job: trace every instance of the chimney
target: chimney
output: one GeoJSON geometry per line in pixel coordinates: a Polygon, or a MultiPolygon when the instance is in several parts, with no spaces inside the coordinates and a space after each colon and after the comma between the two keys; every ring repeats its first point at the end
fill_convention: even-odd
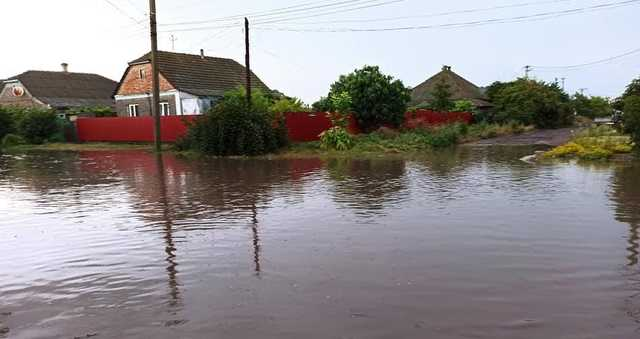
{"type": "Polygon", "coordinates": [[[63,72],[67,73],[68,71],[68,66],[70,66],[66,63],[62,63],[61,65],[62,69],[63,72]]]}
{"type": "Polygon", "coordinates": [[[445,65],[443,65],[442,70],[443,71],[451,71],[451,66],[445,65]]]}
{"type": "Polygon", "coordinates": [[[200,49],[200,53],[201,59],[205,59],[204,49],[200,49]]]}

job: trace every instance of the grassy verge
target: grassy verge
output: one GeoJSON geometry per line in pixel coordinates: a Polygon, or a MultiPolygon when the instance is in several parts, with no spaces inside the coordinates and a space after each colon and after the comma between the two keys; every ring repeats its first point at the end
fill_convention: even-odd
{"type": "Polygon", "coordinates": [[[633,146],[630,136],[622,135],[610,126],[600,126],[587,129],[577,134],[569,143],[562,145],[544,153],[543,158],[550,159],[572,159],[572,158],[584,160],[606,160],[617,154],[631,153],[633,146]]]}
{"type": "Polygon", "coordinates": [[[389,130],[370,133],[355,136],[355,143],[351,149],[344,151],[329,150],[322,148],[320,142],[295,143],[279,155],[285,157],[308,156],[328,156],[332,157],[349,156],[362,156],[381,154],[410,154],[423,152],[431,150],[453,146],[457,144],[475,141],[499,136],[523,133],[532,129],[518,124],[499,125],[495,124],[483,124],[469,125],[456,124],[426,129],[420,129],[397,132],[389,130]]]}
{"type": "MultiPolygon", "coordinates": [[[[116,151],[139,150],[145,150],[152,151],[152,144],[136,143],[47,143],[42,145],[25,144],[15,145],[3,147],[2,150],[9,152],[47,151],[116,151]]],[[[167,150],[170,149],[169,144],[162,147],[167,150]]]]}

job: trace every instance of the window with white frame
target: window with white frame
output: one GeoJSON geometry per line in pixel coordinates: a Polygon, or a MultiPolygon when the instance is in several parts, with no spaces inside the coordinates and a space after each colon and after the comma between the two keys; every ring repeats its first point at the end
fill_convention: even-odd
{"type": "Polygon", "coordinates": [[[129,117],[138,117],[139,115],[139,105],[137,104],[129,104],[128,107],[128,111],[129,117]]]}
{"type": "Polygon", "coordinates": [[[170,106],[168,102],[161,102],[160,105],[161,116],[168,116],[171,114],[170,111],[170,106]]]}

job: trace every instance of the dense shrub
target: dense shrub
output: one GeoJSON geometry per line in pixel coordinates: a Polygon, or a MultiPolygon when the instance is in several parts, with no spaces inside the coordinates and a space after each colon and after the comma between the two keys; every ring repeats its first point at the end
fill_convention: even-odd
{"type": "Polygon", "coordinates": [[[320,136],[321,147],[325,149],[334,149],[340,151],[348,150],[353,147],[354,143],[353,137],[348,133],[347,128],[348,122],[347,117],[351,114],[352,100],[347,91],[331,96],[331,100],[334,111],[329,116],[333,126],[328,130],[323,132],[320,136]]]}
{"type": "MultiPolygon", "coordinates": [[[[400,80],[396,80],[391,76],[382,74],[377,66],[366,66],[350,74],[341,76],[338,81],[332,84],[329,97],[345,92],[349,94],[352,99],[352,109],[359,126],[365,131],[373,131],[384,125],[390,125],[396,127],[402,124],[410,97],[410,91],[400,80]]],[[[329,100],[325,98],[318,103],[314,104],[314,109],[324,111],[333,110],[329,100]]]]}
{"type": "Polygon", "coordinates": [[[14,131],[13,117],[11,113],[8,109],[1,106],[0,107],[0,141],[5,136],[10,133],[14,131]]]}
{"type": "Polygon", "coordinates": [[[268,98],[259,91],[253,92],[251,109],[248,109],[244,89],[238,89],[227,93],[208,113],[201,117],[189,127],[187,135],[175,145],[182,150],[195,150],[206,154],[223,156],[242,155],[259,155],[273,152],[286,145],[287,141],[287,131],[283,117],[269,112],[270,103],[268,98]]]}
{"type": "Polygon", "coordinates": [[[274,114],[278,113],[297,112],[305,112],[309,110],[301,100],[297,98],[282,98],[277,100],[270,106],[269,111],[274,114]]]}
{"type": "Polygon", "coordinates": [[[6,134],[2,139],[2,141],[0,145],[4,147],[8,147],[20,145],[25,143],[25,141],[21,136],[14,134],[9,133],[11,134],[6,134]]]}
{"type": "Polygon", "coordinates": [[[577,115],[588,118],[593,119],[599,117],[609,117],[613,115],[613,108],[607,98],[595,96],[588,97],[580,93],[575,93],[572,99],[572,105],[577,115]]]}
{"type": "Polygon", "coordinates": [[[87,106],[88,107],[79,107],[71,109],[67,112],[71,114],[82,115],[92,115],[96,117],[115,117],[118,115],[113,108],[108,106],[95,106],[91,107],[87,106]]]}
{"type": "Polygon", "coordinates": [[[466,100],[458,100],[453,103],[453,105],[451,111],[454,112],[464,112],[475,113],[477,110],[476,106],[474,105],[472,101],[466,100]]]}
{"type": "Polygon", "coordinates": [[[624,102],[624,121],[625,131],[630,134],[632,138],[635,143],[636,147],[640,147],[640,96],[632,95],[626,98],[624,102]]]}
{"type": "Polygon", "coordinates": [[[613,128],[609,126],[599,126],[584,130],[574,136],[570,142],[564,145],[555,148],[543,155],[547,158],[572,158],[576,157],[585,160],[593,160],[606,159],[615,154],[622,153],[627,153],[631,151],[631,147],[630,138],[621,134],[613,128]]]}
{"type": "Polygon", "coordinates": [[[556,128],[569,125],[573,122],[573,115],[570,103],[569,96],[560,89],[557,84],[550,84],[540,81],[528,79],[519,79],[511,83],[499,85],[492,95],[494,102],[494,119],[498,122],[516,121],[525,125],[534,125],[539,128],[556,128]]]}
{"type": "Polygon", "coordinates": [[[35,109],[26,109],[22,111],[18,111],[14,112],[14,119],[16,119],[18,132],[27,142],[35,144],[40,144],[51,140],[56,134],[60,132],[60,128],[59,119],[53,110],[35,109]]]}

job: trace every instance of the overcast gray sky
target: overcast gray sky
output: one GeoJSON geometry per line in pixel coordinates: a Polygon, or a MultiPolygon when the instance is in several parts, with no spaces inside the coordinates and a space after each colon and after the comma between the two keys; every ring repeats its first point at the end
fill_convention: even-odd
{"type": "MultiPolygon", "coordinates": [[[[496,80],[507,81],[523,75],[523,65],[566,66],[594,62],[639,49],[640,1],[618,0],[491,0],[483,1],[461,0],[437,1],[413,0],[275,0],[269,1],[157,0],[161,50],[172,50],[171,33],[176,37],[175,51],[196,53],[203,47],[208,55],[232,58],[243,63],[243,33],[239,19],[219,19],[252,13],[252,65],[255,72],[271,87],[310,103],[327,93],[329,85],[340,76],[366,64],[380,66],[383,71],[400,79],[408,86],[415,86],[435,73],[445,64],[453,66],[453,70],[481,87],[496,80]],[[517,17],[517,21],[453,27],[446,25],[517,17]],[[354,32],[345,30],[395,28],[414,27],[404,30],[354,32]],[[201,24],[185,24],[193,21],[209,21],[201,24]],[[316,32],[335,29],[341,32],[316,32]]],[[[69,62],[71,71],[98,73],[118,81],[129,62],[148,51],[147,0],[21,0],[3,2],[0,17],[3,28],[0,70],[1,79],[29,70],[60,70],[60,62],[69,62]]],[[[572,93],[583,87],[591,95],[618,96],[633,78],[640,76],[640,52],[603,63],[584,67],[533,71],[532,76],[549,81],[566,76],[566,89],[572,93]]]]}

